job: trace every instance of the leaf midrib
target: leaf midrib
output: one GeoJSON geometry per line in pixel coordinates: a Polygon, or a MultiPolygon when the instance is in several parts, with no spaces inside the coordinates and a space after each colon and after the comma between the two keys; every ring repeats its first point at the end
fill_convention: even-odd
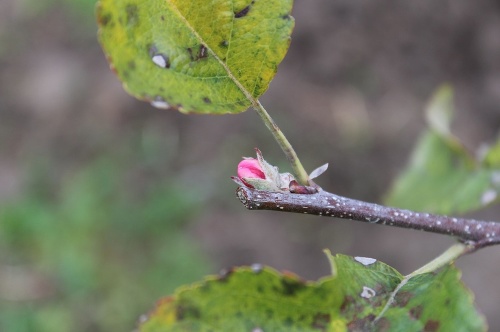
{"type": "Polygon", "coordinates": [[[197,32],[182,13],[180,11],[175,4],[172,3],[171,0],[166,0],[166,3],[170,5],[174,13],[180,18],[195,37],[199,43],[204,45],[207,49],[209,53],[213,56],[224,69],[233,83],[236,85],[249,101],[254,108],[258,108],[258,101],[239,81],[232,72],[225,62],[221,60],[219,56],[214,52],[208,44],[197,32]]]}

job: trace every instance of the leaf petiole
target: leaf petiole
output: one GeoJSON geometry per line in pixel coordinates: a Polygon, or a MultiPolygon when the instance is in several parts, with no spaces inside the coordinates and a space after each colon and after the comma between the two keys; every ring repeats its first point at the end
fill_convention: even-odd
{"type": "Polygon", "coordinates": [[[308,174],[305,170],[292,146],[283,133],[263,106],[257,99],[256,102],[252,102],[252,106],[259,115],[264,122],[266,126],[271,132],[273,136],[285,154],[292,167],[294,175],[299,183],[303,185],[309,185],[309,178],[308,174]]]}

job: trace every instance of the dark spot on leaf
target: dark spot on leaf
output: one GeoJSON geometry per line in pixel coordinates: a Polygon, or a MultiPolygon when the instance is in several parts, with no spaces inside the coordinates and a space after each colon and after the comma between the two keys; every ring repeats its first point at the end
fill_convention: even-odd
{"type": "Polygon", "coordinates": [[[198,59],[206,58],[208,56],[208,52],[206,46],[202,44],[200,47],[200,49],[198,55],[198,59]]]}
{"type": "Polygon", "coordinates": [[[341,314],[345,314],[353,312],[357,314],[362,312],[364,310],[364,306],[360,303],[356,301],[353,297],[346,295],[343,302],[341,305],[340,310],[341,314]]]}
{"type": "Polygon", "coordinates": [[[412,319],[418,320],[420,318],[423,311],[423,310],[422,306],[417,306],[410,309],[409,314],[412,319]]]}
{"type": "Polygon", "coordinates": [[[240,18],[246,16],[250,10],[251,5],[246,6],[244,9],[243,9],[240,11],[236,13],[235,13],[234,17],[236,18],[240,18]]]}
{"type": "Polygon", "coordinates": [[[448,297],[447,299],[446,299],[444,304],[446,305],[444,306],[449,306],[449,305],[451,301],[448,297]]]}
{"type": "Polygon", "coordinates": [[[227,40],[223,40],[220,44],[220,46],[225,48],[228,47],[229,43],[227,40]]]}
{"type": "Polygon", "coordinates": [[[409,301],[413,296],[414,295],[410,292],[401,292],[396,295],[396,302],[397,306],[402,307],[406,307],[406,306],[409,301]]]}
{"type": "Polygon", "coordinates": [[[206,46],[202,44],[201,44],[197,53],[196,55],[193,51],[193,48],[189,47],[187,48],[191,61],[197,61],[201,59],[209,57],[208,56],[208,50],[206,46]]]}
{"type": "Polygon", "coordinates": [[[211,101],[208,97],[204,97],[203,99],[204,103],[209,104],[211,104],[211,101]]]}
{"type": "Polygon", "coordinates": [[[258,293],[263,293],[264,292],[264,288],[261,286],[257,286],[256,290],[257,290],[258,293]]]}
{"type": "Polygon", "coordinates": [[[425,325],[424,327],[424,331],[427,332],[434,332],[438,330],[439,328],[440,323],[438,321],[432,320],[428,320],[425,325]]]}
{"type": "Polygon", "coordinates": [[[111,21],[112,20],[112,16],[109,14],[103,14],[99,15],[98,23],[103,26],[107,26],[111,21]]]}
{"type": "Polygon", "coordinates": [[[127,64],[128,68],[132,70],[135,70],[136,68],[136,64],[134,60],[130,60],[127,64]]]}
{"type": "Polygon", "coordinates": [[[201,315],[200,310],[196,307],[192,305],[178,305],[176,309],[176,316],[177,320],[181,320],[189,318],[193,318],[198,319],[201,315]]]}
{"type": "Polygon", "coordinates": [[[376,325],[377,329],[375,329],[379,332],[385,332],[390,330],[390,322],[387,318],[383,317],[377,321],[376,325]]]}
{"type": "Polygon", "coordinates": [[[353,297],[349,296],[346,296],[344,299],[344,300],[340,307],[340,311],[343,315],[346,312],[349,307],[354,301],[353,297]]]}
{"type": "Polygon", "coordinates": [[[251,8],[251,7],[255,2],[255,0],[253,0],[250,4],[238,12],[237,11],[234,15],[235,18],[241,18],[247,15],[251,8]]]}
{"type": "Polygon", "coordinates": [[[370,328],[374,319],[375,319],[375,315],[371,314],[363,318],[356,318],[347,324],[348,330],[351,331],[368,331],[372,330],[370,328]]]}
{"type": "Polygon", "coordinates": [[[165,19],[165,18],[162,14],[161,19],[163,22],[165,19]]]}
{"type": "Polygon", "coordinates": [[[240,319],[244,317],[244,316],[243,312],[239,311],[238,310],[235,314],[236,319],[237,318],[241,318],[240,319]]]}
{"type": "Polygon", "coordinates": [[[286,14],[281,17],[281,18],[285,20],[291,20],[291,16],[288,14],[286,14]]]}
{"type": "Polygon", "coordinates": [[[288,278],[284,278],[281,280],[282,292],[283,294],[289,296],[293,296],[297,292],[306,287],[305,283],[301,282],[301,281],[288,278]]]}
{"type": "Polygon", "coordinates": [[[139,17],[138,13],[138,9],[137,5],[131,4],[130,4],[125,7],[126,13],[126,21],[127,25],[135,25],[138,23],[139,17]]]}
{"type": "Polygon", "coordinates": [[[326,331],[331,319],[329,314],[323,313],[319,313],[313,318],[312,327],[316,329],[319,329],[323,331],[326,331]]]}

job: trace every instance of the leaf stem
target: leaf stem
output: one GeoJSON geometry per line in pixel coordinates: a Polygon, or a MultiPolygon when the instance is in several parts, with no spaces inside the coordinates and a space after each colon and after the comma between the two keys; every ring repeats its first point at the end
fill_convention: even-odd
{"type": "Polygon", "coordinates": [[[433,272],[446,265],[451,263],[461,256],[469,252],[474,249],[474,246],[461,243],[457,243],[453,245],[440,255],[431,261],[420,268],[414,271],[407,276],[411,278],[417,275],[426,273],[433,272]]]}
{"type": "Polygon", "coordinates": [[[258,100],[256,103],[252,103],[253,107],[258,114],[262,119],[266,126],[271,132],[273,136],[285,154],[292,167],[294,175],[295,175],[298,182],[303,185],[309,185],[309,177],[307,173],[301,163],[295,151],[292,146],[283,133],[266,110],[258,100]]]}

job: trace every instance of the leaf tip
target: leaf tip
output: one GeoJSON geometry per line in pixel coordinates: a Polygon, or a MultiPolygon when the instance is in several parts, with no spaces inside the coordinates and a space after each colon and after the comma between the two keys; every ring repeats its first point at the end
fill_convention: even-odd
{"type": "Polygon", "coordinates": [[[425,114],[428,125],[435,131],[441,135],[447,137],[451,135],[450,130],[450,125],[453,113],[453,87],[449,84],[445,83],[438,87],[431,98],[425,110],[425,114]]]}

